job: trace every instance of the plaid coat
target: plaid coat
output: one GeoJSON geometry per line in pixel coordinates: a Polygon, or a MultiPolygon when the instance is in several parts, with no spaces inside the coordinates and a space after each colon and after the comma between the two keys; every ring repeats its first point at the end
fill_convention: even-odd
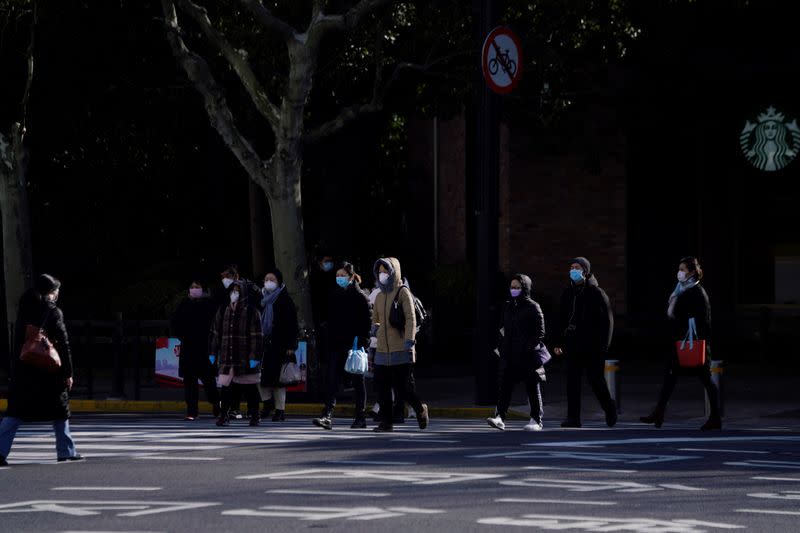
{"type": "Polygon", "coordinates": [[[249,306],[246,301],[241,301],[234,306],[228,304],[220,307],[211,328],[209,343],[209,354],[216,355],[220,374],[228,374],[232,367],[236,376],[260,373],[260,366],[262,350],[262,334],[260,313],[255,307],[249,306]],[[258,362],[254,369],[250,367],[250,359],[258,362]]]}

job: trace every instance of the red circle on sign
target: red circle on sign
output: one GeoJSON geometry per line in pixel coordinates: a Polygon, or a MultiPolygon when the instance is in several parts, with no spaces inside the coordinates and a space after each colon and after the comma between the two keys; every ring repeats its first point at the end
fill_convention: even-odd
{"type": "MultiPolygon", "coordinates": [[[[520,41],[516,34],[506,27],[497,27],[491,31],[485,40],[482,49],[482,71],[485,79],[489,87],[495,92],[501,94],[506,94],[511,92],[517,85],[522,72],[522,53],[520,41]],[[510,75],[506,70],[506,74],[510,79],[510,83],[506,85],[502,85],[496,82],[491,71],[489,55],[490,51],[497,49],[496,38],[503,37],[511,40],[516,50],[516,67],[510,75]]],[[[500,62],[505,71],[506,66],[500,62]]],[[[506,50],[507,57],[510,50],[506,50]]],[[[498,61],[496,57],[491,61],[498,61]]],[[[495,65],[495,70],[498,70],[497,65],[495,65]]]]}

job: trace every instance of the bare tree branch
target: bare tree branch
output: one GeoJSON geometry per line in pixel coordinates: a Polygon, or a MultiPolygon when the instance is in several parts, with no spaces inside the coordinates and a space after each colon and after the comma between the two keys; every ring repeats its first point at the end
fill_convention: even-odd
{"type": "Polygon", "coordinates": [[[203,97],[205,108],[211,124],[221,136],[224,142],[236,157],[252,179],[257,181],[266,191],[269,184],[265,177],[270,165],[265,164],[251,145],[241,134],[235,124],[233,116],[222,92],[215,79],[207,63],[201,56],[189,50],[181,36],[175,6],[172,0],[161,0],[167,27],[167,36],[174,55],[179,64],[195,88],[203,97]]]}
{"type": "Polygon", "coordinates": [[[258,80],[247,59],[247,53],[243,50],[236,50],[225,37],[222,33],[215,29],[208,16],[207,10],[203,7],[196,4],[190,0],[177,0],[178,4],[200,27],[207,39],[213,43],[220,51],[239,78],[258,111],[269,123],[274,131],[278,126],[280,120],[278,108],[271,102],[264,87],[258,80]]]}
{"type": "Polygon", "coordinates": [[[346,13],[338,15],[325,15],[320,4],[320,10],[316,12],[309,28],[309,34],[314,36],[314,41],[319,42],[325,35],[331,31],[349,31],[355,28],[362,20],[365,16],[376,11],[382,7],[396,2],[398,0],[360,0],[356,5],[349,9],[346,13]]]}
{"type": "Polygon", "coordinates": [[[287,42],[297,37],[297,32],[292,26],[279,18],[273,15],[271,11],[259,0],[241,0],[241,2],[266,29],[275,33],[287,42]]]}

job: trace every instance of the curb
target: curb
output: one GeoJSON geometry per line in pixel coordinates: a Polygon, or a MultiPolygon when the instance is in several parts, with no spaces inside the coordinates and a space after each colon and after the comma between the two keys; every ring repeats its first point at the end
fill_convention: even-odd
{"type": "MultiPolygon", "coordinates": [[[[144,401],[122,400],[70,400],[70,410],[74,413],[115,413],[148,414],[177,414],[184,413],[186,405],[181,401],[144,401]]],[[[490,417],[494,415],[494,408],[486,407],[439,407],[429,406],[430,417],[441,418],[479,419],[490,417]]],[[[286,414],[298,416],[316,416],[320,414],[324,406],[320,403],[295,403],[286,405],[286,414]]],[[[336,410],[337,416],[353,416],[355,412],[354,404],[338,404],[336,410]]],[[[212,415],[211,406],[207,403],[201,403],[199,410],[201,414],[212,415]]],[[[522,414],[509,411],[508,415],[509,419],[526,419],[522,414]]],[[[5,411],[7,407],[7,400],[0,398],[0,411],[5,411]]]]}

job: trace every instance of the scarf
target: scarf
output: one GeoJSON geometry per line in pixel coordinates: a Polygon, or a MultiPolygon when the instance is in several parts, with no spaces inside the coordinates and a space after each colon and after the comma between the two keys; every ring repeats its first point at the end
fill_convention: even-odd
{"type": "Polygon", "coordinates": [[[273,304],[284,289],[285,285],[282,285],[271,293],[268,293],[263,296],[261,303],[264,309],[262,315],[262,333],[264,337],[268,337],[272,333],[274,318],[273,304]]]}
{"type": "Polygon", "coordinates": [[[694,287],[699,284],[699,280],[694,276],[693,276],[682,282],[678,282],[672,294],[669,296],[668,309],[667,313],[669,318],[674,319],[674,310],[678,297],[687,290],[694,287]]]}

